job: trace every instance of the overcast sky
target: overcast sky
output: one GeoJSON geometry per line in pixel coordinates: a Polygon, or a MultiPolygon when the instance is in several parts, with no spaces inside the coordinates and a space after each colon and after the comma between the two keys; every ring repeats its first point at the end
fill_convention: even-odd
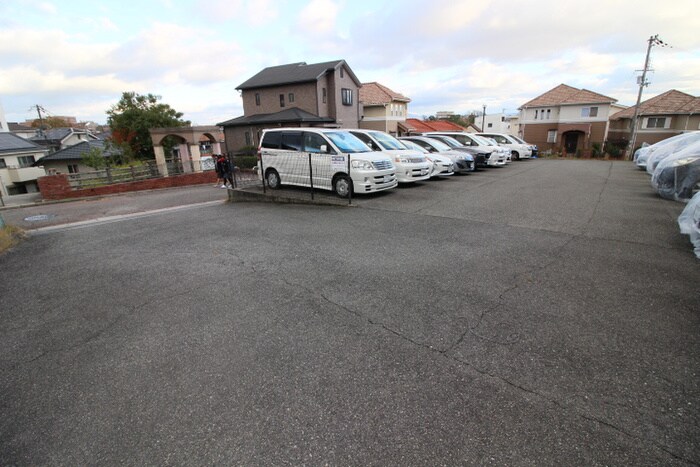
{"type": "Polygon", "coordinates": [[[671,89],[700,96],[700,17],[698,0],[651,1],[513,0],[398,0],[144,0],[140,2],[63,0],[17,0],[0,2],[0,101],[9,122],[36,118],[35,103],[52,115],[76,116],[80,121],[106,122],[105,111],[119,100],[122,92],[153,93],[197,125],[213,124],[242,115],[242,102],[235,88],[264,67],[302,61],[310,63],[344,59],[362,82],[376,81],[413,99],[408,110],[414,116],[427,116],[443,110],[465,113],[487,106],[487,113],[515,113],[520,105],[562,83],[607,95],[626,105],[634,105],[637,95],[636,77],[643,66],[648,38],[654,34],[673,47],[653,46],[651,83],[644,91],[644,100],[671,89]]]}

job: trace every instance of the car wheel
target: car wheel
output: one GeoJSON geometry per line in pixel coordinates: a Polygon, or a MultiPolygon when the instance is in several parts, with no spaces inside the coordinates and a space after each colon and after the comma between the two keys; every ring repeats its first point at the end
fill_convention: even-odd
{"type": "Polygon", "coordinates": [[[269,169],[266,173],[266,181],[269,188],[273,189],[277,189],[280,187],[281,183],[279,175],[277,171],[273,169],[269,169]]]}
{"type": "Polygon", "coordinates": [[[519,153],[517,151],[513,151],[512,150],[511,155],[512,160],[518,161],[520,158],[519,153]]]}
{"type": "Polygon", "coordinates": [[[337,196],[343,198],[347,198],[350,194],[353,188],[352,181],[349,176],[345,175],[340,175],[335,178],[333,185],[333,189],[337,196]]]}

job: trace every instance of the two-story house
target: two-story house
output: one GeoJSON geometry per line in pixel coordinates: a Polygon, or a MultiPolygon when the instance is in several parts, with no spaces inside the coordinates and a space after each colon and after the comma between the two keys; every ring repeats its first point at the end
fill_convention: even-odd
{"type": "Polygon", "coordinates": [[[361,83],[344,60],[338,60],[329,62],[310,64],[302,62],[270,67],[264,69],[240,85],[236,88],[242,95],[244,116],[216,124],[224,129],[227,152],[234,152],[244,147],[257,146],[263,129],[278,127],[320,126],[346,128],[358,128],[360,119],[359,92],[361,83]]]}
{"type": "MultiPolygon", "coordinates": [[[[686,132],[700,130],[700,97],[693,96],[676,90],[671,90],[640,103],[637,118],[637,133],[635,137],[635,147],[639,147],[644,143],[653,144],[669,137],[686,132]]],[[[635,105],[614,114],[610,118],[609,140],[624,144],[628,143],[631,137],[632,128],[631,124],[635,111],[635,105]]]]}
{"type": "Polygon", "coordinates": [[[361,111],[360,128],[365,129],[384,131],[393,135],[402,135],[408,133],[405,124],[408,113],[408,108],[409,98],[388,88],[376,82],[369,83],[363,83],[359,91],[359,100],[362,107],[361,111]]]}
{"type": "Polygon", "coordinates": [[[45,174],[43,169],[34,167],[33,163],[48,153],[46,149],[28,140],[6,131],[0,131],[0,193],[4,196],[38,192],[37,179],[45,174]]]}
{"type": "Polygon", "coordinates": [[[537,145],[541,151],[558,152],[564,154],[584,154],[590,151],[593,144],[597,143],[602,147],[607,138],[609,117],[625,107],[616,104],[617,100],[585,89],[579,89],[562,84],[520,106],[520,136],[529,143],[537,145]]]}
{"type": "Polygon", "coordinates": [[[34,137],[30,138],[32,142],[45,147],[51,152],[57,151],[85,141],[97,140],[98,138],[88,130],[72,128],[54,128],[39,131],[34,137]]]}

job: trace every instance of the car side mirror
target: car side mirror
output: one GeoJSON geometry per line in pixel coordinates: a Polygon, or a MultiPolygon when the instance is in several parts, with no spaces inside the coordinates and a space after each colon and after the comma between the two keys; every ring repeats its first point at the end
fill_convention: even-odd
{"type": "Polygon", "coordinates": [[[328,152],[328,146],[324,144],[320,146],[320,153],[327,154],[328,152]]]}

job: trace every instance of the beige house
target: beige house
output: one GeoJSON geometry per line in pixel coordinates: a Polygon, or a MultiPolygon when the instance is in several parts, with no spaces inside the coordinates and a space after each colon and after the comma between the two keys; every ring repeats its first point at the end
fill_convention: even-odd
{"type": "Polygon", "coordinates": [[[257,146],[263,129],[279,127],[318,126],[345,128],[358,128],[360,118],[359,91],[361,83],[344,60],[312,64],[301,62],[265,68],[236,88],[240,91],[243,102],[244,116],[216,124],[224,129],[226,149],[229,153],[235,152],[245,147],[257,146]]]}
{"type": "Polygon", "coordinates": [[[386,87],[376,82],[363,83],[359,91],[360,101],[362,108],[362,113],[360,121],[360,128],[384,131],[393,135],[402,135],[407,133],[405,122],[407,117],[409,98],[386,87]]]}
{"type": "Polygon", "coordinates": [[[598,144],[602,147],[607,138],[609,117],[626,107],[616,104],[617,100],[585,89],[579,89],[562,84],[520,106],[519,120],[521,137],[529,143],[537,145],[541,151],[549,151],[564,154],[590,154],[593,144],[598,144]]]}
{"type": "Polygon", "coordinates": [[[34,167],[34,163],[47,153],[46,149],[26,139],[5,131],[0,131],[0,195],[9,196],[28,193],[38,192],[37,179],[45,174],[43,169],[34,167]]]}
{"type": "MultiPolygon", "coordinates": [[[[635,147],[639,147],[644,143],[653,144],[662,140],[685,132],[700,130],[700,97],[693,96],[676,90],[671,90],[640,103],[637,119],[637,133],[635,139],[635,147]]],[[[634,106],[611,115],[610,119],[609,140],[618,142],[625,145],[630,141],[632,130],[631,122],[634,117],[635,108],[634,106]]]]}

